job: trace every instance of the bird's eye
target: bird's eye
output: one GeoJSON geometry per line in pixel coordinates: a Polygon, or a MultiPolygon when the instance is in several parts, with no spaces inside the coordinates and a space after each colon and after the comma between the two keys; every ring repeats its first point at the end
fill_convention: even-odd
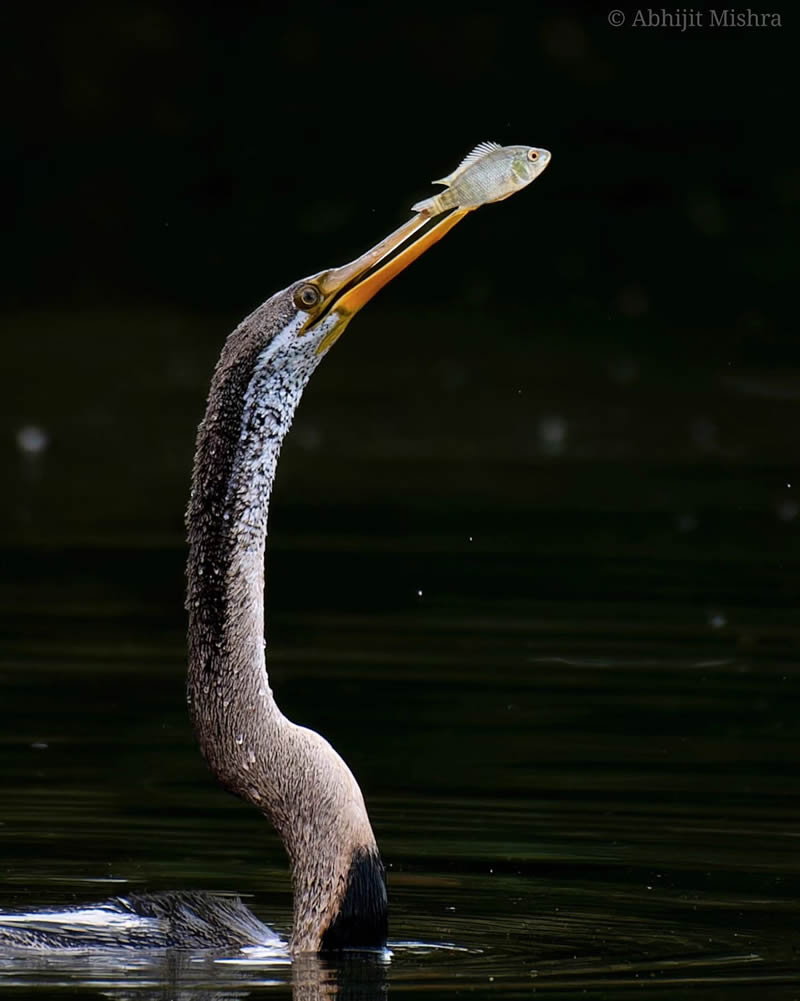
{"type": "Polygon", "coordinates": [[[539,158],[539,154],[537,150],[532,149],[528,151],[528,159],[531,161],[535,161],[539,158]]]}
{"type": "Polygon", "coordinates": [[[314,285],[306,284],[296,290],[294,297],[295,304],[300,309],[306,311],[318,305],[322,297],[318,289],[314,285]]]}

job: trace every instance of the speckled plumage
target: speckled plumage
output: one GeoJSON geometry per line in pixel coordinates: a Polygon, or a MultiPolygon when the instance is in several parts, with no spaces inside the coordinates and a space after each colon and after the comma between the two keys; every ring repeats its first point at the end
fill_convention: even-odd
{"type": "Polygon", "coordinates": [[[360,789],[346,764],[319,734],[290,722],[277,708],[267,678],[264,633],[264,559],[269,499],[281,444],[290,426],[304,388],[322,356],[316,351],[337,318],[330,316],[300,333],[307,314],[296,309],[292,294],[301,282],[271,297],[229,336],[214,373],[205,416],[199,428],[188,519],[187,609],[189,614],[188,702],[199,743],[213,772],[227,789],[259,808],[273,822],[289,854],[294,888],[294,915],[290,949],[295,953],[320,950],[324,935],[344,909],[348,912],[347,934],[336,937],[335,946],[376,946],[385,944],[386,902],[383,869],[360,789]],[[350,878],[355,865],[360,878],[350,878]]]}
{"type": "MultiPolygon", "coordinates": [[[[198,741],[213,772],[227,789],[256,806],[273,822],[288,852],[294,887],[294,918],[288,950],[306,967],[316,951],[384,947],[387,929],[386,876],[358,783],[342,759],[319,734],[290,722],[277,708],[267,677],[264,629],[264,561],[269,501],[280,449],[304,389],[314,370],[351,319],[378,291],[454,227],[470,210],[459,208],[428,227],[423,216],[412,217],[354,261],[293,284],[257,308],[228,338],[214,373],[205,416],[199,428],[188,512],[187,610],[189,614],[187,698],[198,741]]],[[[178,893],[158,896],[158,916],[138,913],[144,898],[116,898],[94,907],[0,914],[0,947],[46,950],[131,944],[131,934],[156,935],[155,947],[191,946],[200,934],[200,948],[223,947],[251,937],[264,939],[263,925],[239,903],[223,907],[211,895],[178,893]]],[[[267,947],[276,947],[276,937],[266,928],[267,947]]]]}

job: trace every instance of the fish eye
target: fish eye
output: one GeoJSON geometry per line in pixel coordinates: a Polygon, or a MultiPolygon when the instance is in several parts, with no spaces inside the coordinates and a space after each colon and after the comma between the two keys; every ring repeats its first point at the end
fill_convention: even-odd
{"type": "Polygon", "coordinates": [[[294,293],[294,301],[297,308],[306,311],[316,306],[320,303],[322,296],[317,287],[311,284],[304,284],[294,293]]]}
{"type": "Polygon", "coordinates": [[[528,159],[531,161],[536,161],[539,157],[539,153],[536,149],[532,149],[528,151],[528,159]]]}

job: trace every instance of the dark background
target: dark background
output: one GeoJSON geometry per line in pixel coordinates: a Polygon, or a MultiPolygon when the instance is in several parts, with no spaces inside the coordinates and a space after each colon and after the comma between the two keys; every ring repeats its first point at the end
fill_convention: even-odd
{"type": "MultiPolygon", "coordinates": [[[[282,461],[272,528],[298,535],[360,531],[396,540],[413,529],[436,535],[445,529],[524,544],[539,554],[550,545],[620,557],[688,546],[696,553],[784,557],[795,551],[797,506],[792,491],[800,378],[794,302],[800,184],[794,119],[796,33],[791,9],[782,10],[782,28],[645,28],[609,26],[606,10],[538,4],[517,10],[335,8],[331,5],[236,10],[131,2],[40,8],[20,5],[4,16],[2,61],[7,75],[4,307],[3,530],[8,545],[167,546],[180,557],[193,437],[214,360],[226,332],[276,288],[360,253],[407,217],[408,207],[480,140],[536,144],[553,150],[553,164],[529,191],[476,213],[370,305],[314,378],[282,461]]],[[[178,563],[169,601],[180,599],[178,563]]],[[[725,591],[723,574],[703,598],[725,591]]]]}
{"type": "MultiPolygon", "coordinates": [[[[417,975],[444,995],[507,973],[512,996],[529,996],[531,971],[552,960],[573,983],[571,962],[616,964],[697,955],[682,972],[712,992],[715,957],[762,998],[767,979],[797,982],[800,488],[800,367],[795,304],[798,206],[796,9],[785,3],[782,28],[656,28],[610,27],[607,9],[545,4],[403,8],[175,6],[135,2],[13,6],[2,14],[4,234],[0,424],[0,852],[5,908],[120,893],[95,877],[122,877],[130,888],[214,887],[261,894],[256,911],[285,929],[289,911],[285,856],[259,815],[220,792],[198,756],[184,706],[183,522],[195,435],[214,363],[227,332],[279,287],[360,254],[409,217],[409,207],[481,140],[548,147],[553,163],[524,193],[476,212],[371,302],[313,376],[283,450],[270,515],[268,617],[270,679],[284,712],[327,736],[358,775],[390,874],[392,936],[474,947],[475,977],[464,980],[466,957],[444,958],[449,981],[424,957],[417,975]]],[[[393,960],[393,993],[413,960],[393,960]]]]}
{"type": "Polygon", "coordinates": [[[648,350],[722,352],[726,361],[753,356],[796,361],[791,295],[797,261],[793,222],[800,195],[793,120],[795,32],[791,10],[784,11],[782,28],[612,29],[605,12],[535,3],[522,15],[464,12],[384,12],[323,6],[238,12],[131,2],[54,7],[44,15],[23,6],[5,20],[3,61],[9,80],[3,140],[12,173],[6,185],[6,230],[13,243],[5,274],[10,303],[21,308],[155,304],[239,314],[276,287],[352,255],[406,215],[408,205],[478,141],[525,142],[553,148],[553,167],[525,198],[481,214],[444,252],[417,268],[391,296],[398,300],[459,304],[470,291],[495,318],[509,308],[597,338],[612,331],[633,341],[630,313],[648,316],[648,350]]]}

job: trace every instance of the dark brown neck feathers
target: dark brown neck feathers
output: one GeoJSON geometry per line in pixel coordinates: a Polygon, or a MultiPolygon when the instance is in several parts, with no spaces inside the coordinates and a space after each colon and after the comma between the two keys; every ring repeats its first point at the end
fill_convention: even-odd
{"type": "Polygon", "coordinates": [[[277,707],[268,682],[264,645],[264,561],[269,501],[280,449],[305,386],[320,359],[297,333],[299,323],[289,295],[281,292],[255,311],[228,339],[213,377],[205,416],[199,428],[187,522],[188,534],[187,594],[189,662],[187,689],[190,712],[200,746],[213,772],[225,788],[259,808],[274,823],[290,857],[294,889],[294,918],[290,949],[296,953],[330,948],[381,947],[386,940],[386,896],[383,868],[359,786],[342,759],[319,734],[290,722],[277,707]]]}

